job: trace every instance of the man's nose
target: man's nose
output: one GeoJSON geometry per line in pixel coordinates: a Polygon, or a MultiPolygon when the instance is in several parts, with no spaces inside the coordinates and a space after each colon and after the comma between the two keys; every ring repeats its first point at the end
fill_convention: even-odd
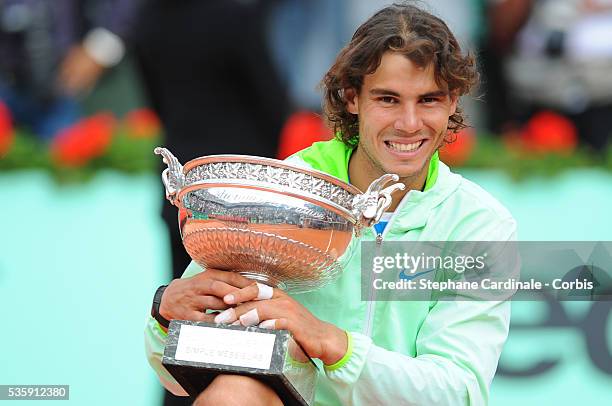
{"type": "Polygon", "coordinates": [[[421,130],[423,123],[418,111],[417,107],[412,105],[407,105],[397,113],[399,114],[395,121],[394,125],[394,129],[405,132],[410,133],[415,132],[421,130]]]}

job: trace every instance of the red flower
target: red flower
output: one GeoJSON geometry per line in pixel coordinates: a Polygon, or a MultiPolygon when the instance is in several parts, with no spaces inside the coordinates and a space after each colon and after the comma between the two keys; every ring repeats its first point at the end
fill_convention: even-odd
{"type": "Polygon", "coordinates": [[[577,130],[573,123],[568,119],[560,115],[550,111],[543,111],[534,115],[528,122],[524,128],[520,136],[524,146],[529,150],[540,153],[545,152],[570,153],[576,148],[578,141],[577,130]]]}
{"type": "Polygon", "coordinates": [[[308,111],[303,111],[292,114],[285,124],[280,134],[279,147],[277,155],[278,159],[283,159],[311,145],[317,141],[322,141],[331,139],[333,134],[325,125],[322,119],[315,113],[308,111]]]}
{"type": "Polygon", "coordinates": [[[136,138],[153,138],[159,135],[161,128],[160,120],[152,110],[145,108],[130,111],[125,117],[124,122],[129,136],[136,138]]]}
{"type": "Polygon", "coordinates": [[[86,118],[71,126],[61,131],[54,139],[51,146],[51,152],[54,159],[59,165],[70,167],[76,167],[83,166],[92,159],[103,155],[109,146],[111,141],[116,121],[110,113],[100,113],[93,116],[86,118]]]}
{"type": "Polygon", "coordinates": [[[454,136],[455,141],[447,144],[445,143],[439,151],[441,160],[448,165],[452,167],[462,166],[470,157],[476,143],[476,136],[475,131],[471,128],[465,128],[454,136]]]}
{"type": "Polygon", "coordinates": [[[14,133],[12,124],[12,120],[10,112],[6,105],[0,100],[0,157],[2,157],[8,152],[12,145],[14,138],[14,133]]]}

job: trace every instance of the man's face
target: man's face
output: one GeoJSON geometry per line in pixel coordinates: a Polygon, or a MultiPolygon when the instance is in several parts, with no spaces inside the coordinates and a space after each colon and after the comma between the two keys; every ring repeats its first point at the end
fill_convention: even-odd
{"type": "Polygon", "coordinates": [[[360,164],[358,171],[367,171],[377,177],[385,173],[397,173],[406,184],[422,178],[424,182],[430,158],[441,145],[446,134],[449,117],[456,112],[457,97],[449,95],[447,88],[441,88],[435,83],[433,66],[420,68],[402,54],[388,52],[383,55],[379,68],[374,73],[365,76],[361,91],[358,95],[352,90],[347,91],[348,111],[359,116],[360,139],[355,155],[360,164]]]}

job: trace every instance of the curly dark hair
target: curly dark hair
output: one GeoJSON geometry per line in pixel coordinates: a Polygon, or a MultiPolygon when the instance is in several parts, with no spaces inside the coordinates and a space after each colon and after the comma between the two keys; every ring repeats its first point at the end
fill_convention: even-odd
{"type": "MultiPolygon", "coordinates": [[[[344,89],[354,89],[359,93],[363,84],[364,76],[375,72],[380,64],[383,54],[388,51],[401,53],[408,58],[419,67],[426,67],[433,63],[435,82],[442,87],[448,87],[449,92],[461,96],[468,93],[478,83],[479,77],[474,56],[469,54],[463,55],[458,42],[446,24],[439,18],[411,4],[394,4],[379,11],[358,28],[347,46],[343,48],[322,81],[321,86],[324,92],[323,110],[327,123],[341,141],[352,147],[357,146],[359,134],[358,116],[348,112],[344,89]]],[[[449,117],[448,129],[450,133],[456,133],[467,126],[462,109],[457,107],[456,113],[449,117]]]]}

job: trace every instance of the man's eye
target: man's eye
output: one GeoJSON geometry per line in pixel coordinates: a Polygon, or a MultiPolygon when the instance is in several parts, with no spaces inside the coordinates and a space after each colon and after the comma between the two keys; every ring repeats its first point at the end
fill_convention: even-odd
{"type": "Polygon", "coordinates": [[[437,102],[440,99],[432,97],[431,97],[427,97],[422,99],[422,102],[426,104],[429,104],[437,102]]]}
{"type": "Polygon", "coordinates": [[[381,97],[379,100],[384,103],[387,104],[393,104],[397,103],[397,100],[395,98],[391,97],[381,97]]]}

